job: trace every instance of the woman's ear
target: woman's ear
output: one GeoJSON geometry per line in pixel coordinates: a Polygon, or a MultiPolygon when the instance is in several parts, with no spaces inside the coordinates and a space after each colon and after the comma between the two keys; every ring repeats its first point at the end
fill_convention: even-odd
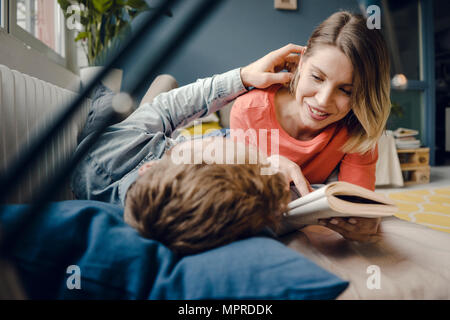
{"type": "Polygon", "coordinates": [[[299,64],[298,68],[298,72],[301,73],[303,70],[305,66],[305,59],[306,61],[305,57],[302,57],[302,58],[299,64]]]}
{"type": "Polygon", "coordinates": [[[307,57],[305,55],[307,51],[308,47],[305,46],[303,52],[302,51],[302,56],[300,60],[299,67],[299,71],[303,70],[304,65],[306,60],[307,60],[307,57]]]}

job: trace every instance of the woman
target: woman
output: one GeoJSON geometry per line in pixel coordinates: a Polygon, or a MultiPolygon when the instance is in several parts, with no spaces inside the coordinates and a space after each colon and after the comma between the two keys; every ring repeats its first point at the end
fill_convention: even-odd
{"type": "MultiPolygon", "coordinates": [[[[367,28],[365,19],[361,16],[346,12],[339,12],[332,15],[314,30],[302,55],[297,69],[290,83],[290,88],[277,85],[261,90],[254,90],[238,98],[231,111],[230,122],[231,129],[279,129],[279,141],[280,169],[295,185],[303,196],[312,190],[309,183],[324,183],[334,170],[339,170],[338,179],[359,185],[372,190],[375,188],[375,170],[377,158],[377,142],[384,129],[390,110],[390,98],[389,55],[383,38],[379,30],[367,28]]],[[[348,239],[362,241],[376,238],[380,219],[340,219],[336,218],[322,223],[339,232],[348,239]]],[[[271,154],[269,138],[266,149],[271,154]]]]}

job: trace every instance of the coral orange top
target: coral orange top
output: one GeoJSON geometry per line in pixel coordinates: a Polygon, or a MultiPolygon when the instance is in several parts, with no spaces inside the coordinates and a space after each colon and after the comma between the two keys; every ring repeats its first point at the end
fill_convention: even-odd
{"type": "Polygon", "coordinates": [[[283,156],[298,164],[307,180],[311,183],[324,183],[339,165],[338,180],[352,183],[371,190],[375,190],[375,173],[378,156],[378,148],[373,152],[368,152],[364,154],[350,153],[344,153],[339,150],[348,139],[348,133],[346,128],[335,124],[329,126],[310,141],[301,141],[292,137],[281,127],[276,118],[274,100],[275,94],[281,86],[275,85],[263,90],[255,89],[237,98],[232,108],[230,118],[230,129],[242,129],[246,131],[253,128],[259,133],[256,137],[259,148],[269,155],[277,153],[276,144],[272,145],[273,134],[270,129],[278,129],[279,135],[278,154],[283,156]],[[269,134],[260,136],[260,132],[265,132],[258,129],[266,129],[269,134]]]}

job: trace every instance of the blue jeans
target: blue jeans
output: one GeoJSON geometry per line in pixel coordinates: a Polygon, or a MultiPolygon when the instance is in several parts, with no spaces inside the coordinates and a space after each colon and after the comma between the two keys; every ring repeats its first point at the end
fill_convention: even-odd
{"type": "MultiPolygon", "coordinates": [[[[129,187],[138,177],[138,169],[146,162],[159,159],[163,156],[165,152],[176,144],[182,139],[171,139],[172,134],[176,129],[185,125],[195,119],[217,111],[241,94],[246,92],[240,77],[240,69],[235,69],[226,73],[203,79],[199,79],[195,83],[160,94],[150,103],[145,103],[138,107],[128,118],[121,122],[108,127],[85,157],[75,169],[71,177],[71,187],[77,199],[90,199],[123,205],[126,193],[129,187]]],[[[97,99],[93,101],[92,109],[89,114],[86,126],[81,135],[81,145],[92,137],[92,131],[102,123],[104,111],[111,107],[110,103],[113,93],[104,90],[97,95],[97,99]]],[[[223,135],[227,131],[220,131],[212,135],[223,135]]]]}

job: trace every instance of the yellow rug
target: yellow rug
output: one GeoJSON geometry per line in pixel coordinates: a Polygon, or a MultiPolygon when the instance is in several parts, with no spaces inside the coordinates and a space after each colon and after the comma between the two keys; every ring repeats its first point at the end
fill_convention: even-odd
{"type": "Polygon", "coordinates": [[[424,225],[434,229],[450,233],[450,187],[444,187],[440,188],[437,188],[425,190],[413,190],[401,192],[395,192],[387,193],[387,196],[397,204],[399,211],[395,216],[402,219],[424,225]]]}

